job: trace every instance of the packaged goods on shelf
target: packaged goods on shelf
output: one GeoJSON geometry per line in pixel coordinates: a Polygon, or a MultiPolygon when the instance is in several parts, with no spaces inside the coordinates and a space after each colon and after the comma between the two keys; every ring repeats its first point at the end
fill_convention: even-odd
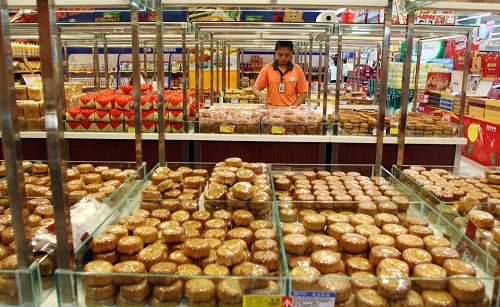
{"type": "MultiPolygon", "coordinates": [[[[457,131],[457,127],[448,122],[444,121],[439,117],[434,117],[414,112],[409,112],[407,122],[407,136],[430,136],[451,137],[456,135],[457,131]]],[[[341,134],[359,134],[372,135],[377,126],[378,112],[351,110],[340,110],[340,117],[339,121],[341,134]]],[[[400,121],[397,115],[386,116],[384,125],[385,129],[389,129],[392,123],[396,123],[400,121]]],[[[335,118],[335,114],[331,112],[328,116],[328,121],[333,122],[335,118]]]]}
{"type": "Polygon", "coordinates": [[[12,42],[11,44],[12,52],[14,57],[24,57],[22,56],[29,57],[39,57],[39,45],[30,43],[24,44],[26,43],[22,43],[12,42]]]}
{"type": "MultiPolygon", "coordinates": [[[[422,63],[420,66],[419,76],[418,80],[419,88],[422,89],[426,87],[427,76],[429,72],[449,72],[450,70],[445,64],[441,63],[422,63]]],[[[403,66],[403,62],[390,62],[389,65],[388,83],[388,87],[399,89],[401,89],[402,85],[403,66]]],[[[415,63],[412,63],[411,69],[410,82],[410,88],[414,87],[415,74],[416,68],[415,63]]]]}
{"type": "MultiPolygon", "coordinates": [[[[134,120],[135,113],[132,92],[134,87],[130,85],[122,85],[119,91],[112,89],[103,90],[97,93],[93,92],[79,95],[66,109],[66,127],[68,131],[111,132],[119,132],[128,131],[135,127],[134,120]]],[[[157,132],[158,108],[157,95],[152,93],[151,85],[141,85],[141,110],[142,132],[157,132]]],[[[168,127],[165,132],[184,132],[183,91],[164,91],[165,103],[167,107],[173,106],[176,108],[171,110],[165,109],[165,118],[168,123],[168,127]],[[177,122],[172,126],[170,122],[177,122]],[[180,121],[180,125],[176,124],[180,121]]],[[[194,115],[195,109],[194,92],[189,90],[187,99],[188,105],[188,122],[194,115]]]]}
{"type": "Polygon", "coordinates": [[[485,103],[485,119],[492,122],[496,123],[500,123],[500,100],[496,99],[487,99],[485,103]]]}
{"type": "Polygon", "coordinates": [[[499,206],[500,192],[498,188],[500,184],[500,172],[496,170],[487,170],[481,175],[470,175],[467,168],[461,168],[460,173],[454,172],[447,168],[413,166],[402,169],[393,169],[394,174],[401,180],[416,191],[422,198],[441,212],[443,216],[460,229],[470,228],[469,222],[473,223],[478,231],[477,236],[473,228],[472,239],[478,239],[479,245],[495,257],[498,251],[498,237],[500,230],[497,225],[500,221],[499,206]]]}
{"type": "Polygon", "coordinates": [[[317,135],[323,133],[321,119],[321,115],[314,110],[304,106],[291,108],[269,107],[260,105],[256,105],[251,108],[232,107],[216,108],[200,111],[200,133],[259,134],[302,134],[317,135]]]}
{"type": "Polygon", "coordinates": [[[227,103],[259,103],[259,99],[254,96],[256,95],[253,95],[252,88],[246,88],[242,90],[236,89],[228,89],[224,97],[224,102],[227,103]]]}

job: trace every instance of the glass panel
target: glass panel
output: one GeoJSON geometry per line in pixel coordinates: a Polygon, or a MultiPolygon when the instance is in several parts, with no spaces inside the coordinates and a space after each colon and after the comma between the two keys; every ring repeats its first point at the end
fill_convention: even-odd
{"type": "Polygon", "coordinates": [[[485,173],[491,171],[498,170],[498,168],[489,168],[461,167],[460,168],[447,166],[425,166],[411,170],[411,166],[404,166],[400,169],[393,165],[392,174],[410,188],[421,198],[436,210],[442,216],[448,221],[463,232],[470,232],[468,235],[473,238],[479,243],[482,249],[489,252],[495,257],[499,247],[492,237],[491,229],[482,228],[469,219],[468,213],[473,209],[478,209],[482,211],[490,212],[492,218],[496,215],[494,210],[495,192],[491,188],[495,185],[488,186],[485,180],[485,173]],[[440,169],[443,173],[442,178],[444,179],[443,188],[438,187],[436,182],[429,181],[425,175],[433,174],[426,171],[431,169],[440,169]],[[456,187],[448,186],[448,182],[452,182],[461,185],[460,188],[456,187]],[[484,198],[479,200],[475,195],[484,198]]]}
{"type": "MultiPolygon", "coordinates": [[[[217,296],[215,289],[222,291],[237,288],[233,296],[228,292],[228,300],[237,305],[241,303],[243,294],[270,294],[285,295],[288,290],[286,281],[287,269],[285,263],[285,255],[278,225],[280,221],[272,201],[263,202],[249,201],[207,201],[204,197],[206,188],[204,186],[198,199],[182,201],[177,209],[166,204],[163,199],[143,199],[143,193],[135,193],[134,197],[126,198],[123,202],[104,223],[100,225],[95,234],[102,233],[108,225],[122,223],[129,226],[127,217],[131,215],[143,214],[148,211],[165,208],[171,211],[170,218],[179,221],[178,217],[188,211],[191,218],[194,211],[203,211],[214,212],[222,207],[229,211],[225,213],[226,218],[231,218],[231,211],[245,208],[254,214],[255,220],[261,220],[268,221],[272,229],[266,237],[273,233],[272,240],[278,243],[270,252],[276,256],[263,260],[263,265],[258,266],[242,263],[238,260],[234,265],[227,263],[231,267],[233,276],[215,276],[206,269],[208,264],[218,260],[219,256],[213,251],[210,256],[198,259],[191,257],[188,262],[196,264],[193,274],[182,271],[174,273],[179,275],[160,274],[99,274],[98,279],[104,280],[103,284],[98,283],[102,287],[109,286],[110,299],[109,303],[121,302],[134,299],[140,304],[147,303],[154,304],[158,303],[158,299],[166,301],[188,302],[193,300],[210,301],[217,296]],[[193,279],[209,279],[215,281],[215,285],[208,281],[198,281],[208,287],[206,295],[195,299],[188,289],[194,283],[193,279]],[[148,290],[141,289],[132,299],[123,283],[147,283],[148,290]],[[172,279],[167,283],[173,287],[181,286],[180,290],[176,288],[172,289],[165,286],[159,286],[153,277],[160,277],[165,280],[172,279]],[[254,274],[255,277],[243,276],[237,276],[237,274],[254,274]],[[181,285],[177,280],[181,280],[184,284],[184,292],[181,285]],[[174,291],[175,295],[169,294],[167,290],[174,291]],[[269,265],[275,261],[277,266],[269,265]],[[187,208],[184,202],[189,203],[187,208]]],[[[61,277],[70,275],[76,286],[75,303],[82,306],[105,302],[95,302],[97,290],[92,282],[96,278],[89,278],[89,272],[83,272],[84,266],[94,258],[91,242],[87,241],[77,257],[77,270],[73,272],[60,270],[55,273],[58,277],[58,289],[63,286],[59,281],[68,280],[61,277]]],[[[205,169],[209,175],[217,165],[212,163],[168,163],[167,166],[171,172],[185,170],[180,167],[188,167],[192,170],[205,169]]],[[[156,187],[159,183],[159,176],[160,168],[157,164],[143,181],[140,190],[145,191],[153,191],[150,187],[150,183],[154,182],[156,187]]],[[[162,240],[168,245],[169,255],[165,260],[177,263],[180,271],[181,262],[173,254],[186,246],[170,242],[162,235],[162,240]]],[[[247,253],[248,260],[258,256],[259,247],[249,242],[247,253]]],[[[210,227],[205,223],[203,236],[209,237],[217,231],[209,235],[210,227]]],[[[230,230],[227,235],[222,232],[224,239],[231,239],[235,233],[230,230]]],[[[230,229],[235,230],[240,223],[235,218],[230,229]]],[[[161,244],[160,242],[149,244],[147,248],[154,248],[153,244],[161,244]]],[[[122,261],[128,257],[123,254],[119,256],[122,261]]],[[[262,236],[254,232],[254,237],[262,236]]],[[[202,235],[199,231],[195,236],[202,235]]],[[[252,259],[257,263],[261,260],[252,259]]],[[[267,165],[263,170],[268,170],[267,165]]],[[[148,220],[153,222],[155,218],[148,220]]]]}

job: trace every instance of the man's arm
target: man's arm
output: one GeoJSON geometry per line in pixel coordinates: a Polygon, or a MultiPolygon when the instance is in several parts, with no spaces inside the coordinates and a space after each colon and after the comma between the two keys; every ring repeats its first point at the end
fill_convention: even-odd
{"type": "Polygon", "coordinates": [[[298,106],[304,103],[305,101],[305,99],[307,95],[307,93],[302,93],[301,95],[300,93],[297,99],[294,104],[294,106],[298,106]]]}
{"type": "Polygon", "coordinates": [[[269,102],[269,98],[255,86],[253,86],[252,89],[253,94],[262,102],[260,103],[268,104],[269,102]]]}

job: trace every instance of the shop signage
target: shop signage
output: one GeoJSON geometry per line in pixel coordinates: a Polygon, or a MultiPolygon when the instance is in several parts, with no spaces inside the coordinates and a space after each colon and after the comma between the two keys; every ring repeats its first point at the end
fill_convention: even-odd
{"type": "Polygon", "coordinates": [[[500,77],[500,54],[495,52],[491,53],[489,53],[483,54],[482,59],[483,76],[486,77],[500,77]]]}
{"type": "Polygon", "coordinates": [[[245,307],[292,307],[292,303],[293,299],[289,296],[269,295],[243,295],[243,302],[242,306],[245,307]]]}

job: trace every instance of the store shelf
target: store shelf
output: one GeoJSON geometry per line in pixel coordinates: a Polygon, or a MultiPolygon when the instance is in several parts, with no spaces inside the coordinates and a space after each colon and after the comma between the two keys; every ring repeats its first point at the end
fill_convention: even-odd
{"type": "MultiPolygon", "coordinates": [[[[241,134],[226,134],[182,133],[166,133],[166,140],[216,141],[260,142],[281,142],[285,143],[290,142],[303,143],[343,143],[376,144],[376,136],[342,136],[320,135],[263,135],[241,134]]],[[[92,133],[84,132],[65,132],[64,135],[67,139],[114,139],[131,140],[135,139],[135,133],[101,132],[92,133]]],[[[406,137],[406,144],[439,145],[463,145],[467,143],[467,138],[437,137],[406,137]]],[[[41,139],[46,138],[46,132],[31,131],[21,132],[21,138],[41,139]]],[[[156,133],[142,133],[143,140],[158,140],[158,134],[156,133]]],[[[387,136],[384,139],[384,144],[397,144],[397,137],[387,136]]]]}
{"type": "Polygon", "coordinates": [[[258,74],[261,72],[259,71],[244,71],[240,73],[247,74],[258,74]]]}
{"type": "Polygon", "coordinates": [[[42,71],[38,70],[31,71],[27,70],[17,70],[19,71],[14,71],[15,74],[24,74],[39,73],[42,71]]]}
{"type": "MultiPolygon", "coordinates": [[[[467,138],[449,137],[405,137],[405,144],[411,144],[434,145],[463,145],[467,143],[467,138]]],[[[376,144],[376,136],[331,136],[331,143],[351,143],[376,144]]],[[[398,138],[394,136],[385,136],[384,139],[384,144],[398,144],[398,138]]]]}

